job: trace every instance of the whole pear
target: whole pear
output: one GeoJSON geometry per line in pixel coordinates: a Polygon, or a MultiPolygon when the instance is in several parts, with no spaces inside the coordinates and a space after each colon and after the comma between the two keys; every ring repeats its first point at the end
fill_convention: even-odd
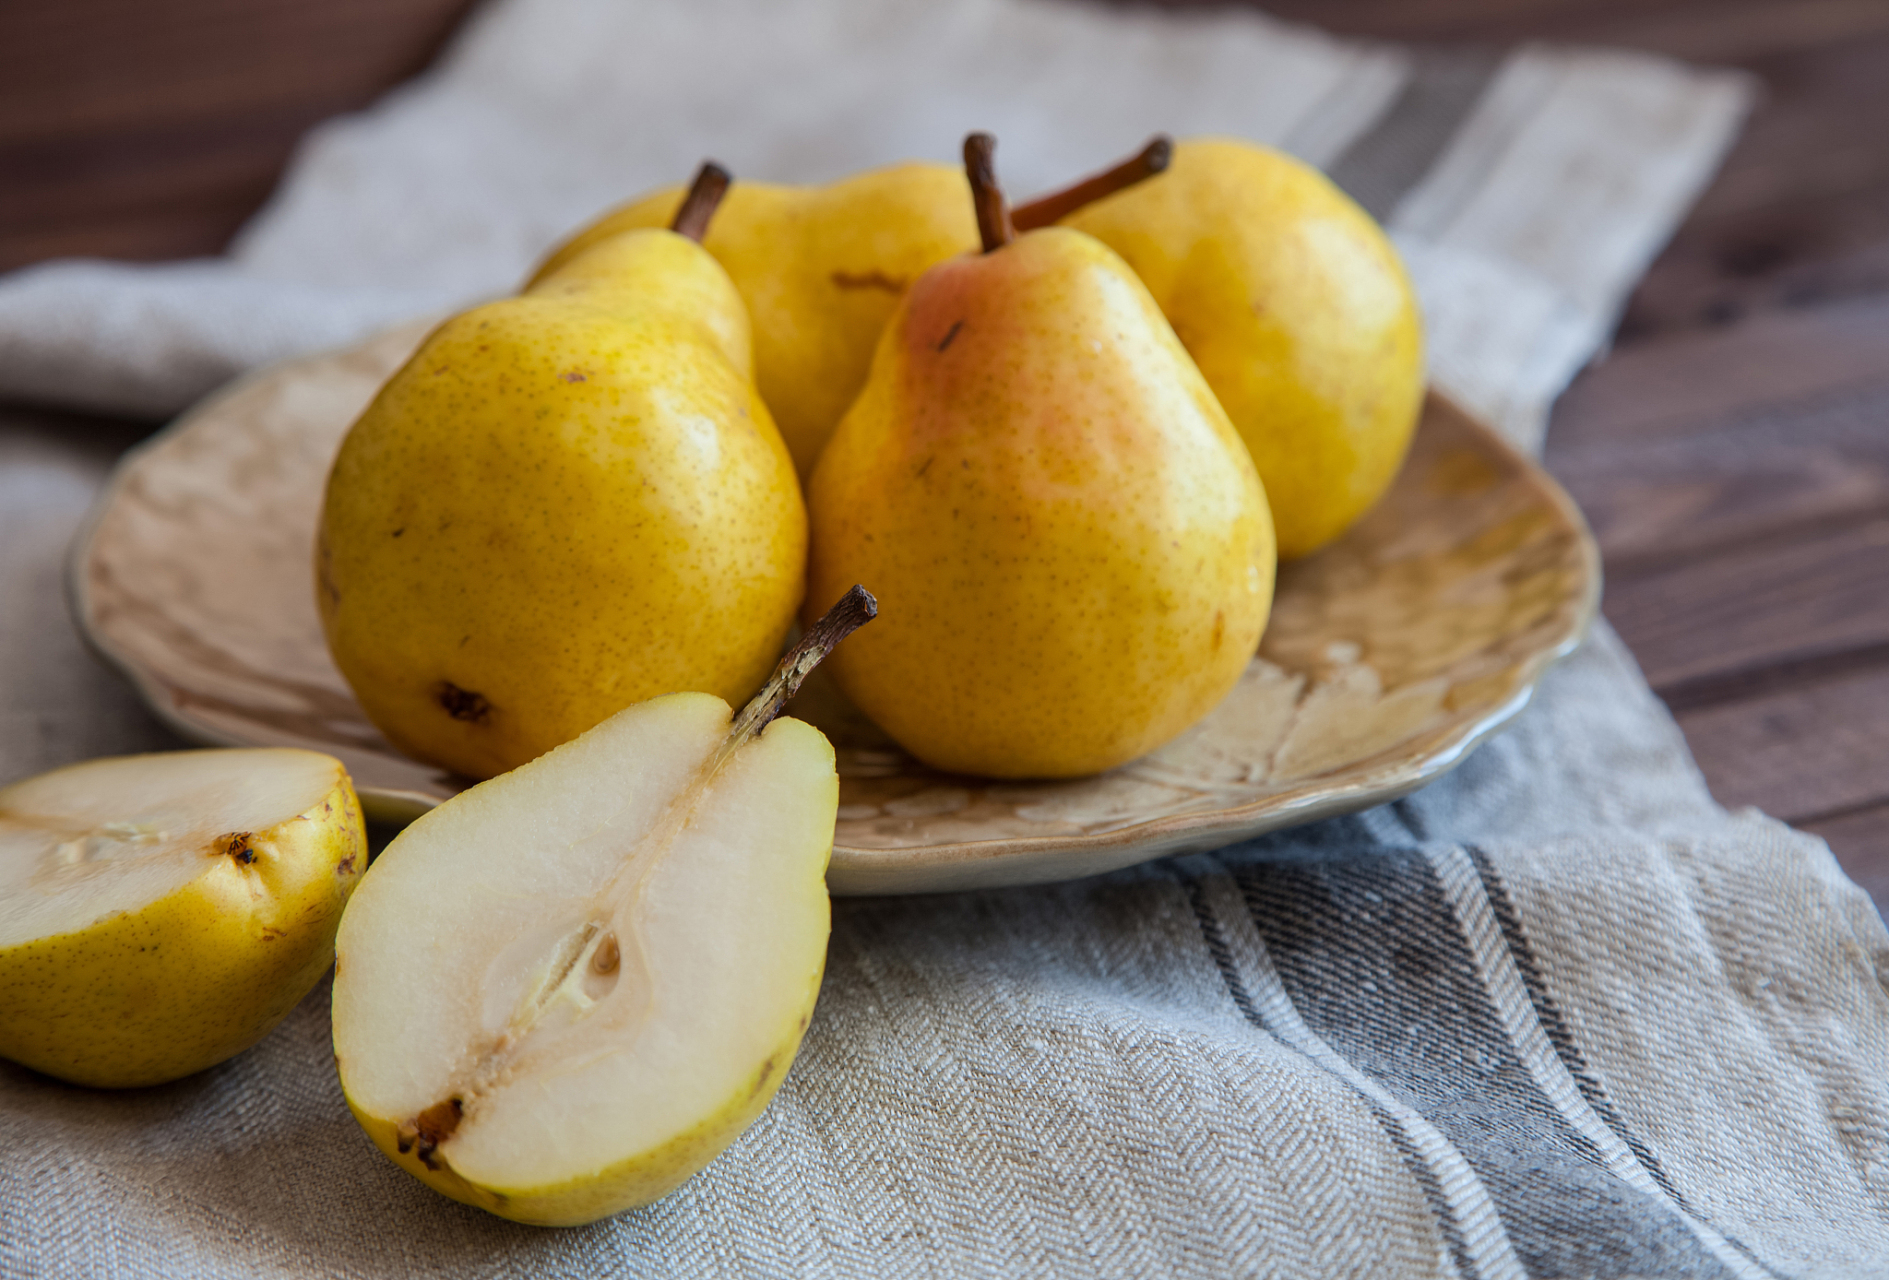
{"type": "MultiPolygon", "coordinates": [[[[926,268],[978,244],[963,171],[951,166],[910,162],[864,172],[824,186],[802,187],[742,181],[733,186],[702,242],[727,271],[750,311],[754,327],[756,380],[802,476],[809,474],[826,440],[865,380],[875,343],[904,288],[926,268]]],[[[682,187],[668,187],[607,213],[554,250],[533,279],[540,281],[596,242],[630,229],[667,226],[683,199],[682,187]]]]}
{"type": "MultiPolygon", "coordinates": [[[[1384,493],[1401,465],[1422,404],[1424,365],[1421,314],[1396,249],[1372,218],[1317,170],[1283,153],[1234,139],[1181,141],[1163,174],[1062,216],[1062,224],[1093,234],[1125,259],[1153,295],[1250,450],[1270,500],[1282,558],[1302,557],[1340,535],[1384,493]]],[[[1034,222],[1032,207],[1017,213],[1019,226],[1034,222]]]]}
{"type": "Polygon", "coordinates": [[[180,1078],[225,1060],[263,1038],[327,971],[344,904],[366,868],[369,851],[358,802],[343,766],[331,757],[298,749],[188,751],[103,759],[62,768],[0,789],[0,1055],[70,1082],[111,1088],[150,1085],[180,1078]]]}
{"type": "Polygon", "coordinates": [[[808,492],[812,539],[809,586],[817,599],[854,580],[872,584],[882,619],[833,658],[837,683],[877,724],[922,761],[942,769],[1002,777],[1062,777],[1101,771],[1152,750],[1199,719],[1229,691],[1252,655],[1269,611],[1276,559],[1265,495],[1244,446],[1147,290],[1118,256],[1091,236],[1061,227],[1009,237],[980,134],[966,150],[979,193],[984,249],[935,266],[913,284],[881,337],[866,385],[825,450],[808,492]]]}
{"type": "Polygon", "coordinates": [[[371,719],[402,751],[473,777],[488,777],[528,761],[634,702],[681,689],[738,698],[756,686],[777,656],[802,594],[806,532],[803,503],[790,458],[752,381],[747,314],[724,269],[689,235],[653,228],[602,238],[536,282],[524,295],[477,308],[444,323],[388,382],[345,438],[329,480],[318,543],[318,602],[332,654],[371,719]]]}

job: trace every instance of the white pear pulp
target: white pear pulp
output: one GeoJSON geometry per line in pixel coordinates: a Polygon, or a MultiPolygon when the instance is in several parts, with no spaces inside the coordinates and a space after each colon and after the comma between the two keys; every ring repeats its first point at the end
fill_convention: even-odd
{"type": "Polygon", "coordinates": [[[446,1103],[458,1109],[448,1135],[422,1144],[427,1163],[499,1197],[534,1195],[587,1182],[687,1135],[776,1086],[797,1044],[823,970],[829,913],[824,881],[838,791],[831,748],[813,728],[786,718],[728,753],[729,706],[708,694],[677,694],[636,705],[526,766],[475,787],[412,825],[378,859],[351,902],[340,929],[334,1003],[335,1050],[344,1088],[357,1114],[394,1125],[407,1144],[422,1116],[446,1103]]]}
{"type": "Polygon", "coordinates": [[[336,785],[339,766],[326,755],[290,749],[192,751],[110,758],[70,766],[0,789],[0,950],[80,930],[109,916],[140,910],[205,875],[243,877],[244,867],[227,856],[209,860],[221,838],[266,830],[317,807],[336,785]]]}

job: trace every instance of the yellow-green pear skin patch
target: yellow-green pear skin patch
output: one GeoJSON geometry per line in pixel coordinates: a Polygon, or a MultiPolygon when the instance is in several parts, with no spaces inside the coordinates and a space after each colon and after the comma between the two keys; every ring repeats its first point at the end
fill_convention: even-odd
{"type": "Polygon", "coordinates": [[[1112,768],[1153,750],[1203,717],[1237,683],[1270,615],[1276,550],[1267,499],[1244,445],[1147,290],[1119,256],[1091,236],[1060,226],[1020,234],[1011,244],[937,265],[909,288],[882,337],[865,387],[827,445],[808,489],[811,530],[809,599],[830,599],[852,582],[866,583],[880,601],[880,620],[836,651],[828,667],[851,701],[917,759],[943,771],[1012,778],[1081,776],[1112,768]]]}
{"type": "MultiPolygon", "coordinates": [[[[0,946],[0,1055],[72,1083],[110,1088],[158,1084],[201,1071],[242,1051],[266,1035],[327,972],[343,907],[367,866],[368,846],[357,797],[338,761],[298,752],[330,766],[331,784],[315,805],[262,829],[210,832],[182,856],[192,860],[176,887],[149,902],[106,911],[99,919],[0,946]]],[[[13,887],[7,914],[17,920],[23,898],[60,879],[113,875],[113,865],[61,861],[56,843],[39,875],[13,887]]],[[[24,825],[47,818],[7,804],[20,787],[0,791],[0,829],[14,848],[24,825]]],[[[180,753],[239,770],[245,752],[180,753]]],[[[134,757],[76,768],[136,767],[134,757]]],[[[101,789],[112,787],[108,771],[99,769],[101,789]]]]}
{"type": "Polygon", "coordinates": [[[370,719],[400,751],[472,778],[490,777],[534,758],[634,702],[683,689],[743,699],[769,674],[804,590],[805,512],[791,459],[750,376],[748,316],[727,274],[699,244],[667,230],[633,230],[597,241],[520,296],[487,304],[447,320],[384,386],[341,443],[326,490],[315,564],[315,596],[332,656],[370,719]]]}
{"type": "MultiPolygon", "coordinates": [[[[726,268],[753,318],[755,379],[805,482],[830,435],[865,381],[879,335],[905,288],[930,266],[976,247],[977,233],[964,172],[955,166],[910,162],[862,172],[823,186],[803,187],[736,181],[704,237],[703,246],[726,268]]],[[[551,252],[537,278],[542,279],[600,240],[632,228],[667,226],[684,196],[681,187],[654,192],[607,213],[551,252]]]]}
{"type": "Polygon", "coordinates": [[[1322,173],[1285,153],[1230,138],[1199,138],[1179,143],[1167,171],[1070,214],[1062,223],[1095,236],[1122,256],[1148,287],[1248,448],[1267,491],[1282,560],[1305,556],[1338,537],[1381,497],[1398,472],[1415,429],[1425,387],[1424,333],[1418,300],[1396,248],[1376,222],[1322,173]]]}

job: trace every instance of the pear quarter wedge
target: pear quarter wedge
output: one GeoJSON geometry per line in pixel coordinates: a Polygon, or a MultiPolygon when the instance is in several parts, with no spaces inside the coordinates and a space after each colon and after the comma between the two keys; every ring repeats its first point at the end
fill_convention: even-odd
{"type": "Polygon", "coordinates": [[[658,1198],[707,1164],[762,1112],[792,1062],[818,995],[831,916],[824,882],[839,792],[832,748],[818,731],[793,718],[731,726],[730,706],[711,694],[681,693],[634,705],[531,763],[472,788],[421,818],[385,849],[355,897],[340,929],[333,1013],[336,1062],[350,1107],[386,1156],[444,1194],[519,1222],[578,1225],[658,1198]]]}
{"type": "Polygon", "coordinates": [[[63,768],[0,789],[0,1055],[71,1082],[118,1088],[173,1080],[220,1062],[261,1039],[328,969],[343,905],[367,866],[367,843],[357,798],[339,760],[291,748],[191,751],[102,759],[63,768]]]}

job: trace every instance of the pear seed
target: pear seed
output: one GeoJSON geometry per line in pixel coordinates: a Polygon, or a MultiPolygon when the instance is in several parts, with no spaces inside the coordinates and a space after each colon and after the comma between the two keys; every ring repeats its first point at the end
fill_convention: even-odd
{"type": "Polygon", "coordinates": [[[231,856],[238,864],[247,865],[255,861],[251,832],[233,832],[220,837],[212,844],[213,853],[218,856],[231,856]]]}
{"type": "Polygon", "coordinates": [[[433,1158],[437,1148],[453,1135],[463,1117],[464,1111],[462,1100],[457,1095],[434,1105],[421,1112],[406,1130],[398,1135],[397,1144],[403,1154],[412,1149],[424,1166],[430,1170],[439,1169],[433,1158]]]}

